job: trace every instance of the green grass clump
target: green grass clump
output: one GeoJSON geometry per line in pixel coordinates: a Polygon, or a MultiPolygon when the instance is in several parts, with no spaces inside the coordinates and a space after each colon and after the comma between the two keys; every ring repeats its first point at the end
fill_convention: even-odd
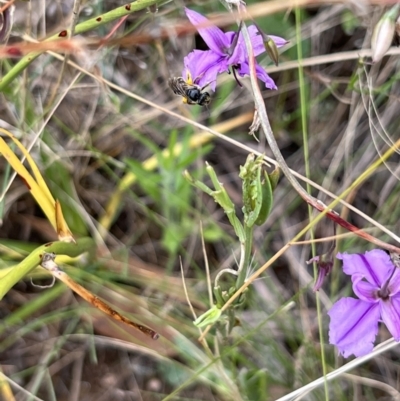
{"type": "MultiPolygon", "coordinates": [[[[278,90],[268,91],[248,77],[239,78],[240,88],[232,74],[220,74],[209,107],[185,105],[167,86],[168,77],[182,75],[184,57],[194,49],[206,50],[204,41],[184,15],[183,4],[145,0],[123,4],[113,1],[74,2],[16,2],[9,43],[1,47],[0,112],[1,133],[0,264],[0,400],[227,400],[248,401],[305,399],[309,400],[392,399],[399,398],[397,344],[383,325],[379,327],[375,351],[366,357],[343,359],[329,342],[329,309],[339,298],[354,296],[350,281],[337,261],[320,291],[313,292],[314,270],[306,261],[335,245],[335,252],[364,252],[379,246],[390,251],[398,247],[398,136],[398,51],[392,47],[381,61],[369,65],[370,32],[382,15],[379,9],[364,10],[331,4],[310,8],[306,2],[247,2],[247,10],[262,30],[290,41],[282,50],[278,67],[264,54],[256,58],[276,82],[278,90]],[[80,298],[39,265],[47,252],[56,253],[56,263],[69,277],[130,320],[150,327],[161,335],[157,341],[110,318],[80,298]],[[263,127],[249,134],[255,108],[263,127]],[[319,213],[326,204],[337,212],[319,213]]],[[[222,3],[184,3],[210,18],[215,17],[225,31],[237,30],[236,18],[222,3]]]]}

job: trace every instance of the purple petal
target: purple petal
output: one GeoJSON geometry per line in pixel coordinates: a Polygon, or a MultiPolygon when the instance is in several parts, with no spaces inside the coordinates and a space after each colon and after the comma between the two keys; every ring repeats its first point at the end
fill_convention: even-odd
{"type": "Polygon", "coordinates": [[[348,357],[352,354],[359,356],[365,355],[372,351],[374,342],[378,331],[378,321],[380,317],[380,310],[379,303],[371,304],[352,298],[343,298],[335,303],[328,313],[330,317],[329,332],[329,342],[337,346],[340,352],[344,357],[348,357]]]}
{"type": "Polygon", "coordinates": [[[365,281],[363,275],[359,274],[352,275],[353,286],[353,290],[358,297],[363,301],[371,303],[379,302],[380,299],[378,295],[378,292],[380,288],[375,286],[375,285],[365,281]]]}
{"type": "MultiPolygon", "coordinates": [[[[238,65],[247,60],[247,51],[244,44],[241,33],[235,48],[233,49],[233,53],[229,57],[228,64],[231,65],[238,65]]],[[[231,32],[226,32],[225,34],[230,44],[233,42],[236,32],[229,31],[231,32]]]]}
{"type": "MultiPolygon", "coordinates": [[[[262,36],[259,33],[258,29],[253,25],[252,25],[248,27],[248,30],[252,45],[254,54],[254,56],[259,56],[257,55],[261,54],[266,51],[262,36]]],[[[244,40],[242,37],[239,39],[243,40],[243,46],[245,46],[244,40]]]]}
{"type": "Polygon", "coordinates": [[[273,35],[268,35],[275,43],[278,48],[279,48],[289,43],[289,41],[283,38],[273,35]]]}
{"type": "Polygon", "coordinates": [[[208,51],[194,50],[184,58],[184,62],[185,68],[182,74],[183,78],[186,80],[188,70],[192,76],[193,83],[202,87],[209,84],[212,91],[215,91],[216,83],[216,78],[219,73],[224,71],[223,68],[227,69],[226,60],[212,51],[208,51]]]}
{"type": "Polygon", "coordinates": [[[276,84],[275,83],[272,78],[268,75],[265,69],[258,64],[256,64],[256,73],[258,78],[265,83],[266,88],[276,90],[277,88],[276,84]]]}
{"type": "Polygon", "coordinates": [[[394,272],[393,276],[390,280],[388,290],[389,288],[389,293],[393,296],[400,293],[400,269],[396,267],[396,271],[394,272]]]}
{"type": "Polygon", "coordinates": [[[210,49],[219,54],[224,55],[227,48],[229,48],[230,43],[224,33],[221,29],[215,26],[199,27],[198,26],[210,24],[210,22],[207,18],[200,14],[192,10],[185,8],[186,15],[190,21],[196,28],[203,39],[210,49]]]}
{"type": "MultiPolygon", "coordinates": [[[[265,83],[266,88],[271,89],[277,89],[277,87],[272,79],[267,73],[260,65],[256,64],[256,74],[259,79],[265,83]]],[[[245,75],[250,75],[250,71],[249,66],[247,62],[243,62],[238,69],[238,74],[242,77],[245,75]]]]}
{"type": "MultiPolygon", "coordinates": [[[[265,52],[266,51],[265,46],[263,39],[258,30],[256,26],[252,25],[248,27],[249,34],[253,48],[254,55],[257,56],[265,52]]],[[[268,35],[275,43],[278,48],[283,46],[289,42],[283,38],[273,35],[268,35]]],[[[241,33],[239,39],[239,43],[246,51],[245,43],[241,33]]],[[[246,54],[247,56],[247,51],[246,54]]]]}
{"type": "Polygon", "coordinates": [[[381,309],[381,313],[382,319],[389,331],[396,341],[400,341],[400,296],[392,297],[386,300],[381,300],[380,305],[381,309]]]}
{"type": "MultiPolygon", "coordinates": [[[[233,53],[229,59],[229,65],[238,65],[244,63],[248,61],[248,56],[246,47],[242,33],[240,32],[238,42],[233,53]]],[[[265,46],[262,37],[258,33],[257,28],[253,25],[248,27],[250,39],[253,47],[254,56],[256,56],[264,52],[265,52],[265,46]]],[[[226,35],[230,43],[232,43],[234,38],[235,32],[227,32],[226,35]]]]}
{"type": "Polygon", "coordinates": [[[343,270],[347,275],[352,275],[357,273],[363,275],[367,281],[379,287],[388,279],[393,271],[394,266],[388,254],[382,250],[376,249],[362,254],[356,254],[338,253],[336,257],[339,259],[343,260],[343,270]]]}

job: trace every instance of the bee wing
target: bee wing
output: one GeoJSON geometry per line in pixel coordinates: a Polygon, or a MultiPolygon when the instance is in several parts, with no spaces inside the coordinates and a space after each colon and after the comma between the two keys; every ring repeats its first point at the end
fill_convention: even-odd
{"type": "Polygon", "coordinates": [[[168,83],[169,87],[171,88],[174,93],[174,94],[179,95],[186,98],[187,85],[183,79],[181,78],[171,77],[173,78],[169,78],[168,83]]]}

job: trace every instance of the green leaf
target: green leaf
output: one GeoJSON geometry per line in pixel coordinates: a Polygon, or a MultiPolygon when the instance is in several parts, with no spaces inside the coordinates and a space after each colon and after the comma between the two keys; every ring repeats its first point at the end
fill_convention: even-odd
{"type": "Polygon", "coordinates": [[[214,305],[213,307],[206,312],[200,316],[193,322],[195,326],[200,328],[201,327],[207,326],[214,323],[218,321],[221,315],[221,309],[214,305]]]}

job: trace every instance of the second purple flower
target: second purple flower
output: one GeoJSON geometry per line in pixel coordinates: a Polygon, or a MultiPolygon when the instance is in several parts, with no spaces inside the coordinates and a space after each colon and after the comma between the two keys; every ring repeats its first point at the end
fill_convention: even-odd
{"type": "Polygon", "coordinates": [[[334,304],[328,313],[330,317],[329,336],[330,343],[336,345],[343,356],[347,357],[351,355],[360,356],[367,354],[373,350],[373,346],[378,330],[378,322],[382,321],[396,341],[400,341],[400,269],[395,266],[387,253],[381,250],[373,250],[364,254],[338,254],[337,258],[343,260],[343,271],[352,277],[353,289],[358,298],[343,298],[334,304]]]}

